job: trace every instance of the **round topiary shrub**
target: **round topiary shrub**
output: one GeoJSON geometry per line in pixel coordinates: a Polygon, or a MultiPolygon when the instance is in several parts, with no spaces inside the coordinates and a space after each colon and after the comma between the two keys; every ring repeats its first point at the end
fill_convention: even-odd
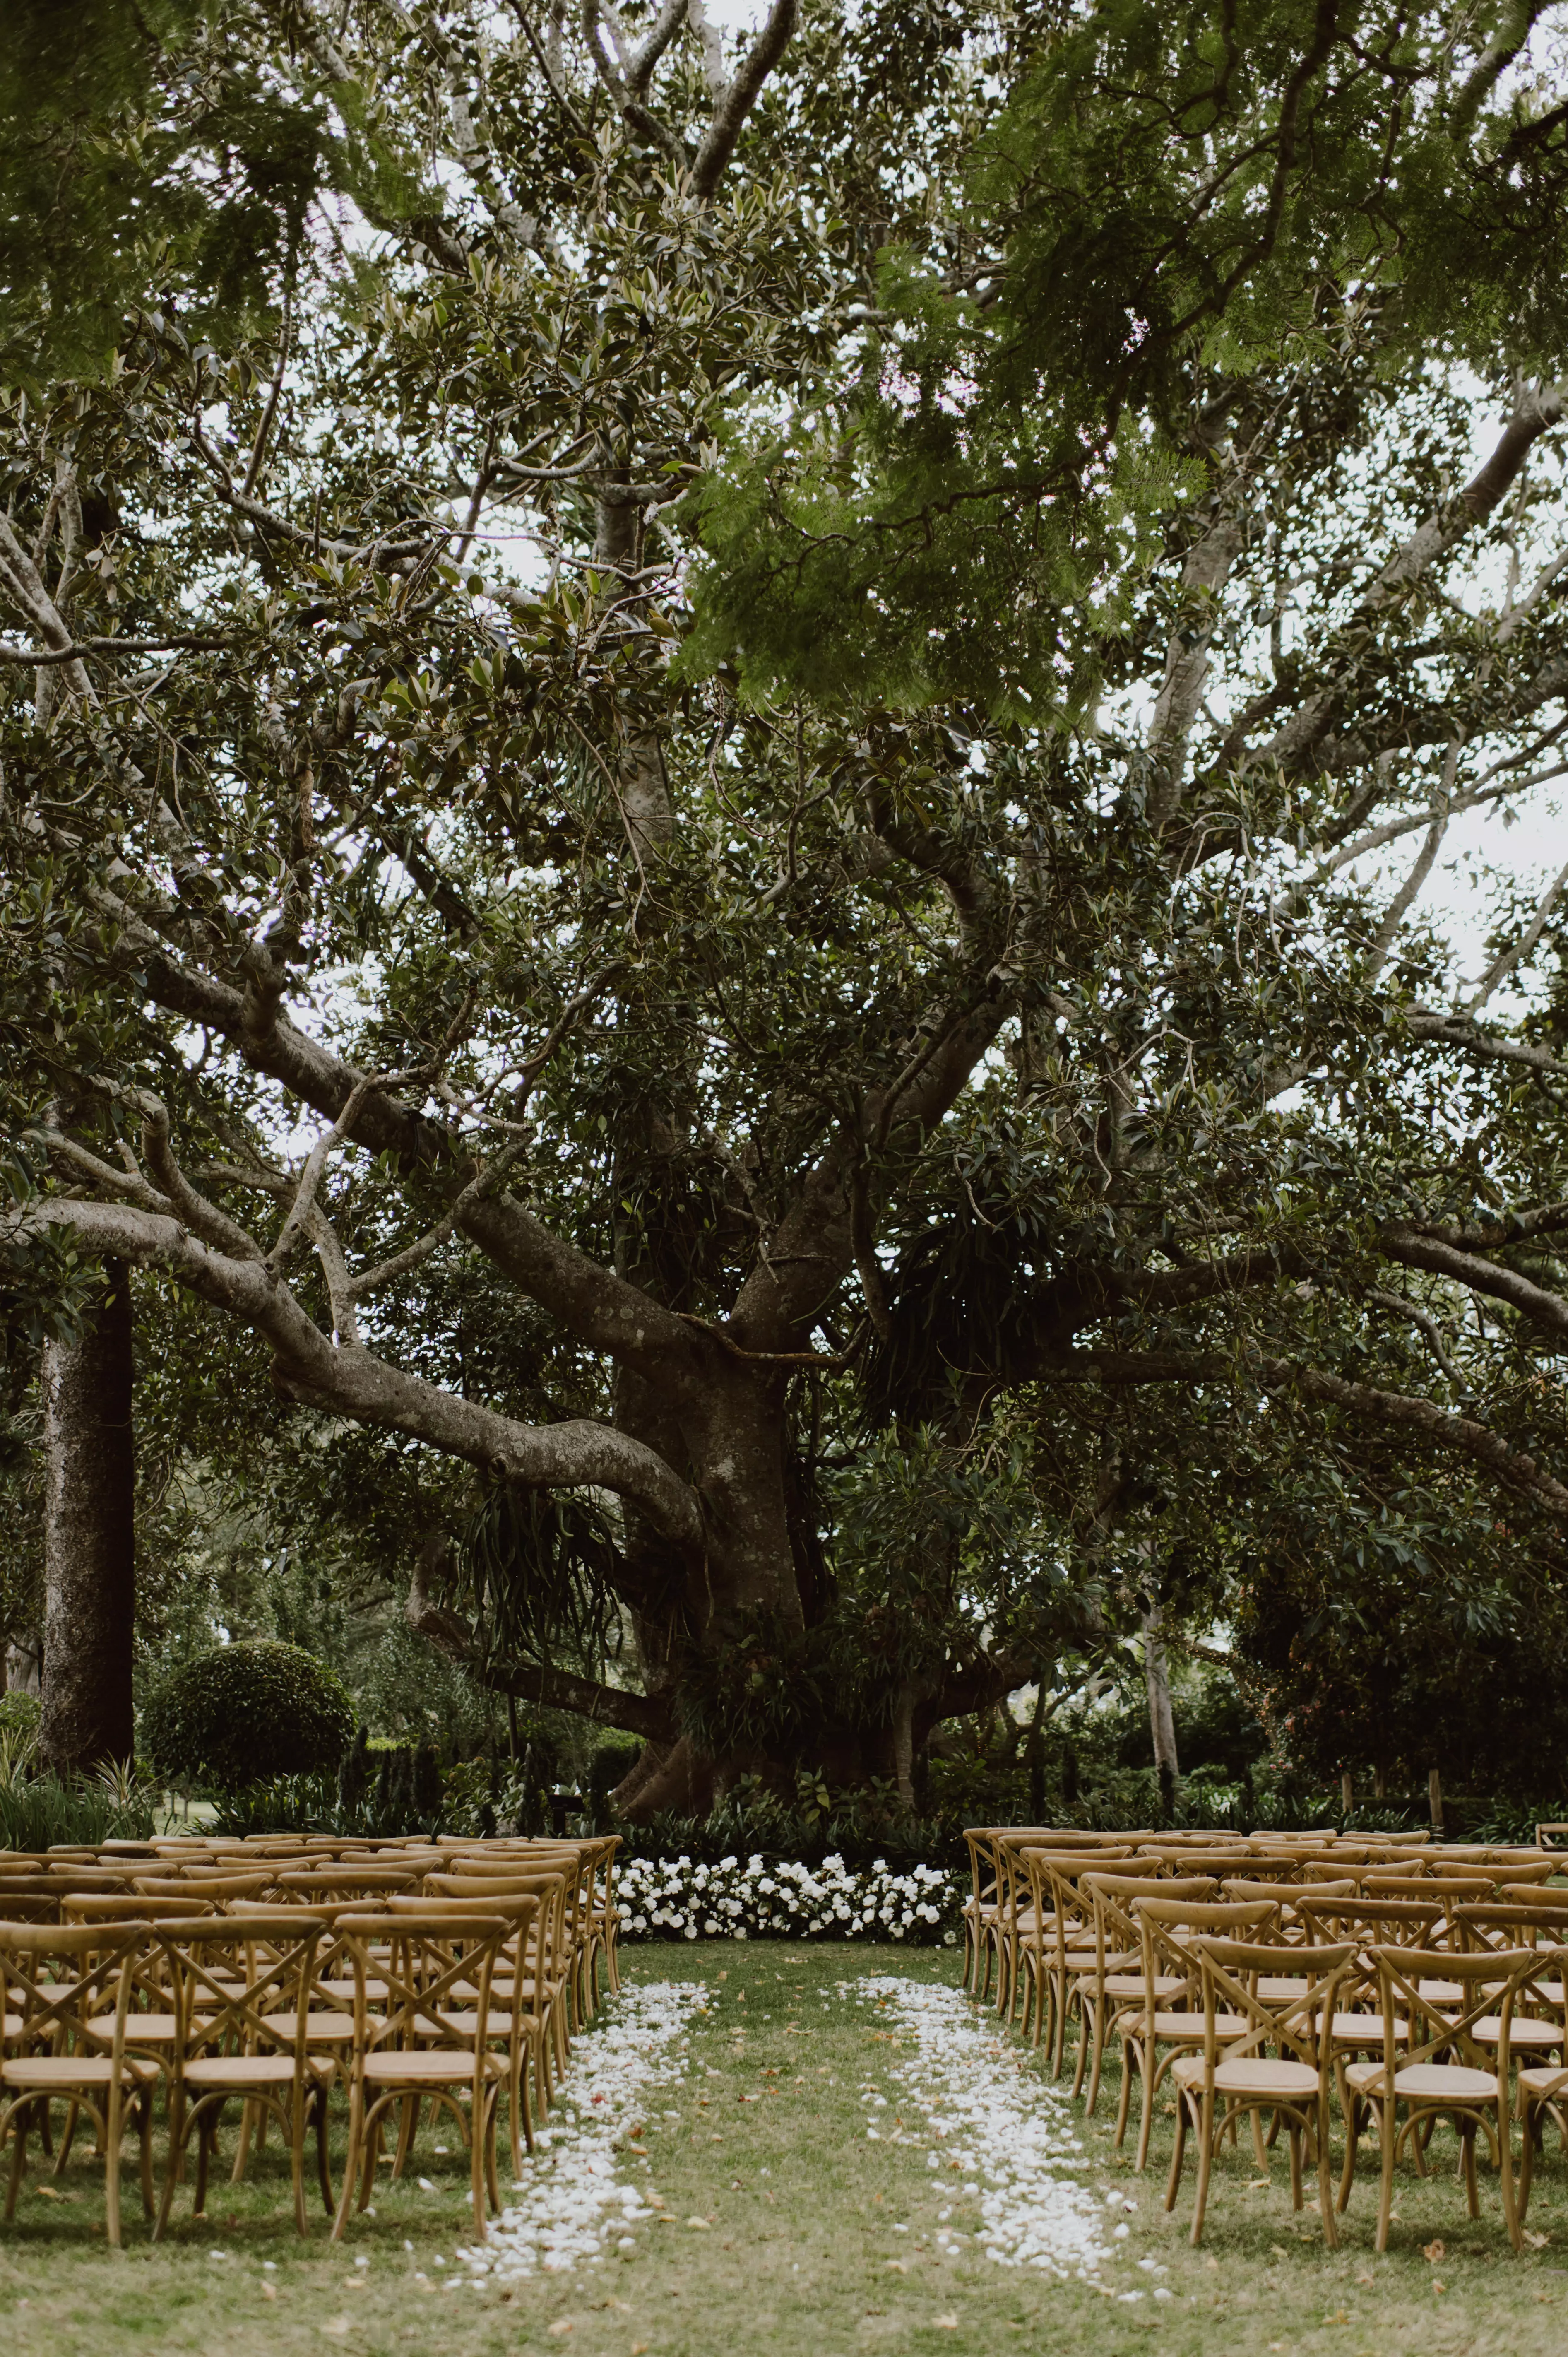
{"type": "Polygon", "coordinates": [[[231,1790],[280,1776],[312,1772],[334,1767],[354,1737],[355,1713],[349,1693],[336,1674],[305,1651],[280,1641],[255,1641],[217,1648],[174,1672],[153,1694],[143,1712],[140,1748],[162,1774],[176,1779],[205,1779],[231,1790]]]}

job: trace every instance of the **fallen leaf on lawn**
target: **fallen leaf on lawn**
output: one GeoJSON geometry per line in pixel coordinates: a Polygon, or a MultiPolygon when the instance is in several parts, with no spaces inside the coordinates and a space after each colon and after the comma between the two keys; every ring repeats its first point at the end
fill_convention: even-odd
{"type": "Polygon", "coordinates": [[[932,2320],[934,2329],[955,2330],[959,2329],[959,2319],[955,2314],[946,2314],[935,2317],[932,2320]]]}
{"type": "Polygon", "coordinates": [[[640,2157],[648,2157],[647,2146],[638,2143],[628,2143],[623,2148],[628,2152],[640,2157]]]}
{"type": "Polygon", "coordinates": [[[556,2337],[563,2337],[571,2333],[575,2329],[575,2319],[567,2318],[558,2319],[551,2324],[547,2329],[550,2334],[556,2337]]]}
{"type": "Polygon", "coordinates": [[[1522,2238],[1529,2246],[1534,2249],[1545,2248],[1550,2243],[1552,2237],[1548,2234],[1536,2233],[1525,2228],[1522,2232],[1522,2238]]]}
{"type": "Polygon", "coordinates": [[[1341,2309],[1325,2318],[1326,2324],[1334,2325],[1346,2325],[1349,2319],[1347,2312],[1341,2309]]]}
{"type": "Polygon", "coordinates": [[[889,2270],[903,2273],[908,2273],[908,2264],[902,2260],[895,2259],[889,2259],[883,2264],[889,2270]]]}
{"type": "Polygon", "coordinates": [[[645,2357],[650,2346],[648,2342],[642,2341],[633,2345],[629,2357],[645,2357]]]}
{"type": "Polygon", "coordinates": [[[1358,2284],[1366,2287],[1374,2286],[1376,2278],[1372,2273],[1363,2271],[1358,2273],[1355,2278],[1358,2284]]]}
{"type": "Polygon", "coordinates": [[[1434,2293],[1444,2293],[1445,2289],[1444,2284],[1440,2280],[1434,2280],[1434,2293]]]}
{"type": "Polygon", "coordinates": [[[329,2337],[339,2338],[345,2337],[351,2329],[351,2319],[345,2316],[340,2316],[319,2325],[317,2329],[323,2334],[329,2337]]]}
{"type": "Polygon", "coordinates": [[[685,2221],[686,2226],[702,2231],[708,2231],[710,2226],[710,2221],[698,2216],[690,2216],[685,2221]]]}
{"type": "Polygon", "coordinates": [[[269,2282],[263,2282],[260,2287],[263,2298],[274,2301],[278,2297],[276,2287],[269,2282]]]}
{"type": "Polygon", "coordinates": [[[1429,2263],[1435,2265],[1443,2260],[1445,2255],[1445,2246],[1442,2240],[1435,2239],[1423,2248],[1423,2255],[1429,2263]]]}

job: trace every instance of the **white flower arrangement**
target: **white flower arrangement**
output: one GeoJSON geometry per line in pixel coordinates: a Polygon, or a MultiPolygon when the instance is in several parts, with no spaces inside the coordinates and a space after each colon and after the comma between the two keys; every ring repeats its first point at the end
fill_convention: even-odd
{"type": "Polygon", "coordinates": [[[737,1855],[696,1867],[688,1857],[664,1861],[633,1857],[617,1863],[615,1891],[623,1939],[767,1937],[895,1940],[921,1944],[955,1944],[961,1900],[956,1876],[922,1864],[896,1873],[880,1858],[867,1870],[853,1869],[837,1855],[827,1857],[817,1869],[798,1862],[768,1863],[759,1853],[741,1861],[737,1855]]]}

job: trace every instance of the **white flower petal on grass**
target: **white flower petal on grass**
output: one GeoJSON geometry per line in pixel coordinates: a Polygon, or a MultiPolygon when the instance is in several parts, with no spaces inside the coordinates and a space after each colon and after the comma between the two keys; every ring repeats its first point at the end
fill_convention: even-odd
{"type": "MultiPolygon", "coordinates": [[[[976,2240],[987,2256],[1003,2265],[1036,2267],[1058,2277],[1095,2281],[1112,2253],[1104,2235],[1102,2204],[1076,2175],[1087,2167],[1067,2097],[1018,2068],[1015,2052],[979,2021],[961,1991],[946,1986],[870,1975],[841,1987],[877,2005],[915,2040],[915,2052],[887,2065],[903,2090],[901,2104],[924,2114],[928,2132],[962,2138],[960,2152],[976,2191],[983,2224],[976,2240]]],[[[928,2167],[941,2166],[941,2156],[929,2152],[928,2167]]]]}
{"type": "Polygon", "coordinates": [[[629,2126],[648,2117],[647,2094],[685,2076],[688,2058],[678,2043],[707,1999],[700,1987],[656,1982],[609,1997],[602,2021],[577,2043],[550,2131],[542,2131],[515,2190],[520,2195],[491,2225],[486,2244],[458,2254],[475,2279],[503,2283],[539,2274],[568,2271],[632,2240],[625,2231],[653,2214],[640,2187],[618,2176],[616,2147],[629,2126]]]}

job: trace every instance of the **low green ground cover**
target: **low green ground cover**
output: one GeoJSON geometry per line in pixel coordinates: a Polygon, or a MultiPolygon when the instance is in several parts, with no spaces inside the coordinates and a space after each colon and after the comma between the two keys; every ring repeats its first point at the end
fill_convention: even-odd
{"type": "Polygon", "coordinates": [[[1128,2306],[1106,2291],[996,2265],[973,2246],[977,2207],[927,2166],[927,2139],[867,2141],[866,2117],[898,2118],[897,2070],[912,2050],[892,2017],[853,1994],[863,1974],[954,1983],[953,1955],[885,1947],[712,1946],[636,1950],[628,1977],[703,1982],[714,2001],[693,2025],[685,2076],[650,2099],[644,2159],[623,2154],[623,2165],[664,2213],[596,2266],[476,2290],[455,2258],[470,2232],[464,2159],[450,2131],[423,2130],[413,2168],[332,2248],[318,2220],[307,2244],[295,2240],[275,2137],[242,2186],[218,2181],[200,2222],[179,2195],[168,2243],[150,2245],[130,2196],[126,2250],[103,2246],[102,2179],[83,2148],[59,2181],[29,2172],[10,2229],[0,2229],[0,2347],[18,2357],[114,2357],[126,2351],[280,2357],[335,2345],[367,2357],[424,2349],[467,2357],[532,2349],[610,2357],[839,2357],[849,2352],[983,2352],[1038,2347],[1090,2357],[1155,2347],[1185,2357],[1231,2343],[1261,2357],[1458,2357],[1560,2352],[1568,2341],[1568,2163],[1552,2135],[1528,2223],[1541,2244],[1514,2259],[1502,2227],[1496,2179],[1483,2171],[1481,2220],[1467,2220],[1451,2137],[1439,2133],[1427,2181],[1402,2177],[1392,2249],[1373,2255],[1374,2164],[1364,2164],[1337,2254],[1324,2251],[1313,2212],[1293,2215],[1283,2145],[1259,2183],[1247,2140],[1219,2159],[1204,2249],[1189,2249],[1190,2179],[1173,2218],[1161,2204],[1169,2121],[1144,2179],[1112,2153],[1113,2082],[1085,2136],[1091,2185],[1125,2188],[1136,2201],[1108,2287],[1154,2281],[1137,2261],[1154,2259],[1173,2298],[1128,2306]],[[888,2109],[868,2116],[861,2099],[870,2084],[886,2086],[888,2109]]]}

